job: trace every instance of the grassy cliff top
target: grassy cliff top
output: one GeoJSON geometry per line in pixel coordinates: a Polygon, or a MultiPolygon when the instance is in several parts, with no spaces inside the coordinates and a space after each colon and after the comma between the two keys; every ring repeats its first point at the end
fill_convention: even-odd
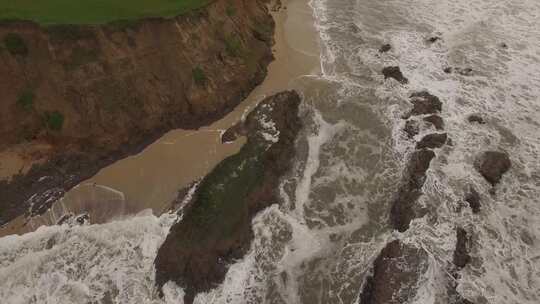
{"type": "Polygon", "coordinates": [[[205,5],[214,0],[0,0],[0,20],[8,20],[12,19],[25,20],[31,20],[41,24],[101,24],[119,20],[130,20],[148,17],[171,17],[183,14],[205,5]]]}

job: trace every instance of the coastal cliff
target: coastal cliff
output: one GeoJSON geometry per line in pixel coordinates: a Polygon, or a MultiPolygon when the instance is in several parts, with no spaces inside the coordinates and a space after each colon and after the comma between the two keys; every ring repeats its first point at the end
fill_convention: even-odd
{"type": "Polygon", "coordinates": [[[217,0],[199,10],[171,19],[159,18],[119,22],[96,26],[57,25],[45,27],[29,22],[3,22],[0,26],[0,92],[0,154],[8,151],[16,154],[31,164],[31,168],[0,180],[0,225],[24,213],[37,214],[44,212],[57,199],[81,181],[92,176],[101,168],[119,159],[137,152],[166,132],[175,128],[197,128],[216,120],[230,111],[257,85],[265,78],[267,66],[272,59],[272,51],[274,22],[263,0],[217,0]]]}

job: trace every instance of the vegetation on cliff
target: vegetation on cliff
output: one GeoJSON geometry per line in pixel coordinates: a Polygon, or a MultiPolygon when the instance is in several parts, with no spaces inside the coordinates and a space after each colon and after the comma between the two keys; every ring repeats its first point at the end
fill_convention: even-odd
{"type": "Polygon", "coordinates": [[[84,0],[80,1],[66,0],[48,0],[44,1],[24,0],[18,0],[16,1],[4,1],[0,2],[0,20],[30,20],[42,24],[101,24],[119,20],[131,20],[149,17],[173,17],[198,9],[211,2],[213,0],[178,0],[174,1],[168,0],[84,0]]]}

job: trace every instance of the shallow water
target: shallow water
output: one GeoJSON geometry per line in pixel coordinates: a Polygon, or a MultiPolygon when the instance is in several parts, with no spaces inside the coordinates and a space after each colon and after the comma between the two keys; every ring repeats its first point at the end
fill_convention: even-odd
{"type": "MultiPolygon", "coordinates": [[[[429,254],[429,268],[413,303],[446,303],[445,267],[452,262],[456,226],[464,226],[473,236],[472,263],[463,270],[458,289],[461,294],[477,303],[540,303],[540,124],[540,1],[465,0],[445,1],[417,0],[313,0],[311,4],[322,43],[322,75],[298,78],[293,85],[305,96],[301,114],[306,126],[299,139],[296,167],[281,185],[283,204],[263,211],[253,221],[255,239],[246,257],[232,265],[224,284],[207,294],[199,295],[195,303],[357,303],[363,280],[377,254],[390,238],[396,237],[424,248],[429,254]],[[426,89],[441,98],[445,129],[454,144],[436,151],[420,201],[430,210],[427,216],[413,221],[409,230],[403,234],[392,232],[387,221],[391,200],[396,191],[407,156],[415,147],[402,132],[404,121],[400,118],[410,107],[407,98],[411,92],[426,89]],[[484,179],[472,168],[475,157],[486,149],[506,150],[514,164],[493,195],[484,179]],[[482,194],[482,211],[474,216],[468,207],[456,212],[470,183],[482,194]],[[388,65],[399,65],[410,83],[404,86],[392,80],[384,81],[380,71],[388,65]],[[443,73],[447,66],[473,69],[472,76],[443,73]],[[484,125],[471,125],[466,118],[471,113],[481,113],[488,122],[484,125]],[[378,50],[383,43],[391,43],[392,51],[381,55],[378,50]],[[431,45],[425,40],[436,35],[443,39],[431,45]]],[[[0,296],[10,303],[111,303],[180,303],[183,291],[172,284],[166,285],[164,301],[156,298],[153,286],[152,261],[174,218],[166,214],[160,217],[145,215],[106,224],[71,228],[67,226],[42,228],[35,233],[0,239],[0,290],[0,296]]],[[[300,5],[302,1],[294,0],[289,5],[300,5]]]]}

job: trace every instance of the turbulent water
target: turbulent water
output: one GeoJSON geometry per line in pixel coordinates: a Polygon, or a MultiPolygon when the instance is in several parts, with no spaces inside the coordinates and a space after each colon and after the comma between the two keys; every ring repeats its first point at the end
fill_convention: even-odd
{"type": "MultiPolygon", "coordinates": [[[[295,85],[304,95],[303,116],[306,126],[299,141],[296,168],[281,186],[283,205],[270,207],[253,220],[255,239],[247,256],[232,266],[223,285],[196,298],[197,303],[357,303],[363,281],[379,251],[392,237],[423,247],[429,254],[429,267],[413,303],[446,303],[444,279],[450,279],[445,269],[452,262],[456,226],[465,227],[473,237],[472,263],[463,269],[457,290],[465,297],[477,303],[540,303],[540,60],[540,2],[535,0],[384,0],[311,0],[322,42],[322,76],[303,77],[295,85]],[[396,192],[407,156],[415,147],[402,132],[405,123],[400,117],[409,110],[408,95],[418,90],[427,90],[441,98],[446,131],[454,144],[439,150],[431,165],[420,201],[429,211],[427,216],[413,221],[409,230],[401,235],[392,231],[388,223],[389,204],[396,192]],[[473,167],[475,156],[487,149],[508,151],[513,165],[494,192],[473,167]],[[474,185],[482,195],[482,212],[473,215],[468,208],[459,209],[468,185],[474,185]],[[410,83],[402,86],[393,80],[384,81],[381,71],[384,66],[399,66],[410,83]],[[447,67],[472,68],[472,75],[448,74],[442,71],[447,67]],[[469,124],[467,116],[479,112],[487,121],[487,125],[469,124]],[[384,42],[393,45],[389,53],[382,54],[377,50],[384,42]],[[433,44],[425,41],[435,36],[443,38],[433,44]]],[[[143,215],[102,225],[44,227],[33,233],[0,239],[0,296],[2,303],[181,303],[183,291],[171,283],[165,287],[165,299],[158,298],[153,287],[153,262],[158,248],[174,219],[171,215],[143,215]]]]}

